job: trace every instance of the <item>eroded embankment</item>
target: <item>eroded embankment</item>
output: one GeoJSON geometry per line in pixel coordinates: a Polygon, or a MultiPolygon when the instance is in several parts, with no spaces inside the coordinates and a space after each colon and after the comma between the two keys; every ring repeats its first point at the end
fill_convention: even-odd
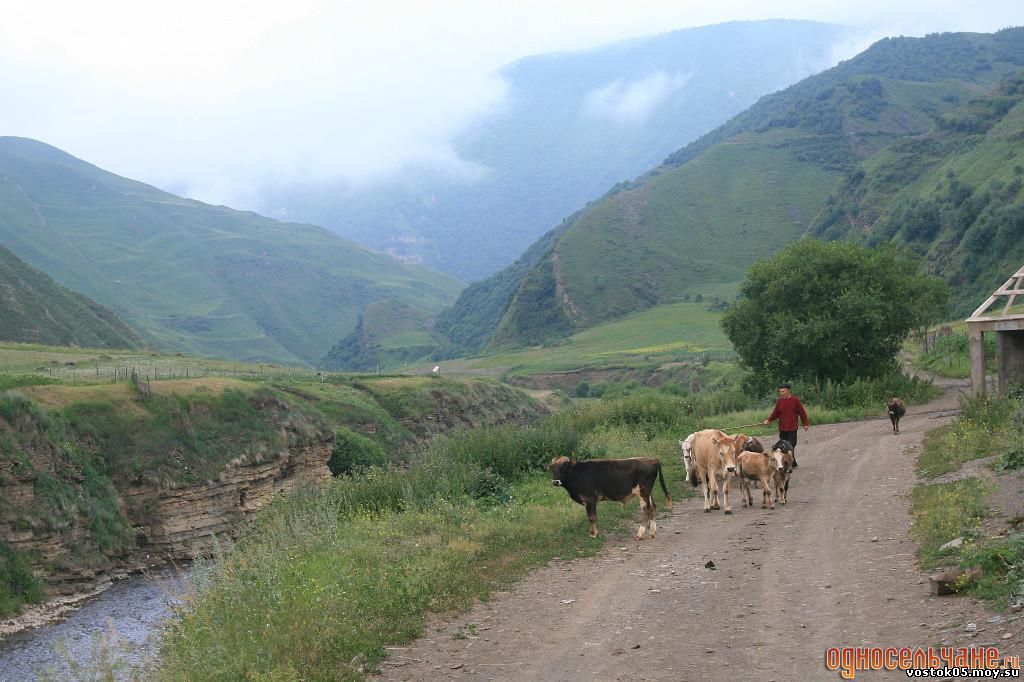
{"type": "MultiPolygon", "coordinates": [[[[266,507],[277,495],[330,478],[337,433],[361,432],[389,454],[406,453],[433,435],[454,428],[534,419],[544,409],[523,393],[491,381],[388,379],[272,387],[229,380],[155,383],[151,385],[42,386],[0,393],[0,547],[31,567],[38,587],[49,598],[85,594],[121,575],[210,552],[217,540],[231,536],[247,516],[266,507]]],[[[18,580],[1,586],[9,612],[31,597],[18,580]]],[[[23,625],[16,618],[5,623],[9,631],[23,625]]]]}

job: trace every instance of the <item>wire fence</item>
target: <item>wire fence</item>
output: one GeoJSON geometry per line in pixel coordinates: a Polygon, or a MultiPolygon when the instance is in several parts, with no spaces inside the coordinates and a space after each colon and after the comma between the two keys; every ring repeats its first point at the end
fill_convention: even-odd
{"type": "Polygon", "coordinates": [[[64,364],[46,367],[38,367],[30,373],[70,383],[88,383],[175,380],[182,380],[215,377],[246,379],[283,379],[324,380],[324,373],[307,368],[284,367],[269,365],[222,367],[143,362],[139,363],[102,365],[82,367],[76,365],[64,364]]]}

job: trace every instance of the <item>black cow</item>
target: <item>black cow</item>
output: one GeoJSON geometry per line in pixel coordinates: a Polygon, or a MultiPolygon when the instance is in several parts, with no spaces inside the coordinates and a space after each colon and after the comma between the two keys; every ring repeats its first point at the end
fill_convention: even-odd
{"type": "Polygon", "coordinates": [[[756,438],[751,437],[746,440],[742,446],[742,450],[757,453],[764,453],[765,451],[762,443],[756,438]]]}
{"type": "Polygon", "coordinates": [[[652,539],[656,534],[656,506],[652,497],[655,480],[659,480],[664,493],[667,507],[671,509],[672,501],[665,484],[660,461],[655,458],[602,459],[574,461],[564,456],[553,459],[548,467],[553,477],[552,485],[564,487],[574,501],[585,506],[590,528],[590,537],[596,537],[597,501],[612,500],[624,504],[635,496],[639,497],[644,519],[637,532],[636,539],[642,540],[648,525],[652,539]]]}
{"type": "Polygon", "coordinates": [[[887,411],[893,426],[893,434],[899,434],[899,422],[901,417],[905,415],[906,409],[903,401],[899,398],[894,397],[887,403],[887,411]]]}

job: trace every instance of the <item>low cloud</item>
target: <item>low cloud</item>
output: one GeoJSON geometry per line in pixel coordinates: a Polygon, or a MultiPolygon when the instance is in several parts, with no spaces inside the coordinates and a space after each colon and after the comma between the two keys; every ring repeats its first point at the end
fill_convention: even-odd
{"type": "Polygon", "coordinates": [[[644,123],[653,111],[673,93],[683,88],[692,79],[692,74],[684,74],[677,72],[671,75],[664,71],[658,71],[641,78],[632,80],[618,79],[602,87],[590,91],[584,98],[581,109],[583,115],[613,121],[617,123],[634,125],[644,123]]]}

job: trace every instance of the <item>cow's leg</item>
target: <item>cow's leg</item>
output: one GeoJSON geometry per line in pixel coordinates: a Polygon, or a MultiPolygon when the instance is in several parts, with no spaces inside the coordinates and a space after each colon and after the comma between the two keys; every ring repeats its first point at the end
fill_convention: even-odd
{"type": "Polygon", "coordinates": [[[648,523],[649,515],[649,498],[641,493],[638,487],[633,489],[634,494],[638,493],[642,515],[641,523],[638,529],[636,536],[636,540],[642,540],[644,536],[648,523]]]}
{"type": "Polygon", "coordinates": [[[718,482],[716,473],[713,471],[709,473],[708,478],[711,490],[712,501],[711,504],[711,508],[717,510],[721,508],[720,504],[718,482]]]}
{"type": "Polygon", "coordinates": [[[745,478],[741,478],[740,482],[741,490],[740,488],[741,496],[741,507],[748,507],[748,495],[750,495],[749,484],[745,478]]]}
{"type": "Polygon", "coordinates": [[[761,481],[763,492],[762,509],[765,505],[766,500],[768,503],[768,507],[773,510],[775,509],[775,500],[771,490],[769,478],[771,474],[761,477],[761,481]]]}
{"type": "Polygon", "coordinates": [[[649,495],[649,521],[650,537],[653,538],[656,536],[657,528],[657,523],[656,519],[657,511],[657,507],[652,496],[649,495]]]}
{"type": "Polygon", "coordinates": [[[732,512],[731,507],[729,501],[729,489],[731,476],[727,474],[725,477],[723,484],[723,503],[724,507],[723,509],[725,514],[731,514],[732,512]]]}
{"type": "Polygon", "coordinates": [[[589,524],[589,531],[590,537],[595,538],[597,537],[597,528],[596,524],[597,516],[597,499],[588,499],[585,500],[586,511],[589,524]]]}
{"type": "Polygon", "coordinates": [[[704,499],[704,505],[703,512],[709,512],[711,508],[710,503],[710,488],[708,478],[708,476],[699,475],[699,478],[704,499]]]}
{"type": "Polygon", "coordinates": [[[642,540],[646,530],[650,529],[650,535],[653,539],[656,533],[656,524],[654,517],[656,511],[656,507],[649,492],[644,493],[642,492],[639,497],[643,515],[642,520],[637,532],[636,539],[642,540]]]}

